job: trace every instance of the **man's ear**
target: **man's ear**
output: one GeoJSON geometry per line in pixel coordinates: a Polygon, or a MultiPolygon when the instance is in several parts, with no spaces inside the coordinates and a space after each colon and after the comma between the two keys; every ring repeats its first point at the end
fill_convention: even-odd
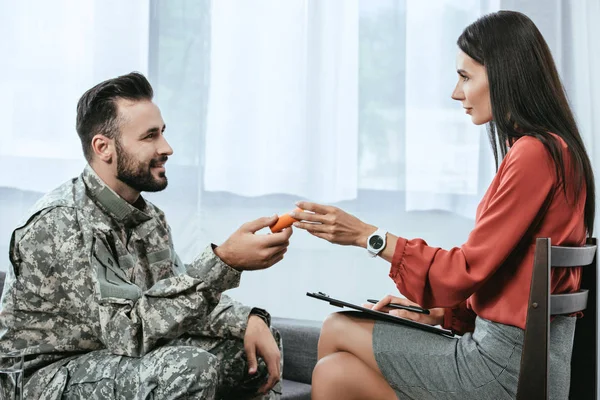
{"type": "Polygon", "coordinates": [[[114,152],[114,145],[113,140],[101,134],[97,134],[92,138],[91,145],[92,149],[97,158],[109,164],[112,160],[114,152]]]}

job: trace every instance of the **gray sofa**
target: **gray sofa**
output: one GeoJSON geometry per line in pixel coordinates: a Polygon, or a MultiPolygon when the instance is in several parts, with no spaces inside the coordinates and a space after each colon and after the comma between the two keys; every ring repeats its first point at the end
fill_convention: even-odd
{"type": "Polygon", "coordinates": [[[317,361],[317,347],[321,326],[321,322],[314,321],[280,318],[272,317],[272,325],[278,329],[282,336],[283,346],[284,367],[283,372],[283,394],[282,399],[298,400],[311,399],[311,383],[312,373],[317,361]]]}
{"type": "MultiPolygon", "coordinates": [[[[283,392],[282,399],[291,400],[299,400],[310,399],[311,380],[312,372],[317,360],[317,344],[320,332],[321,322],[300,320],[272,317],[272,325],[280,331],[284,345],[284,350],[283,355],[284,359],[283,392]]],[[[0,270],[0,296],[4,287],[5,273],[0,270]]]]}

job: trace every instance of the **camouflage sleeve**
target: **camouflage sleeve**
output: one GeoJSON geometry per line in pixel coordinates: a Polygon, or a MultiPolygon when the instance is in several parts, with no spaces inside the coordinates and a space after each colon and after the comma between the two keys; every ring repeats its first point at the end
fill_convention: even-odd
{"type": "Polygon", "coordinates": [[[158,340],[175,338],[189,332],[198,326],[206,324],[206,318],[219,303],[222,291],[239,286],[240,273],[222,262],[212,251],[207,249],[189,266],[186,273],[165,279],[159,281],[134,302],[126,299],[109,299],[101,301],[100,314],[104,343],[113,353],[131,356],[141,356],[152,350],[158,340]]]}
{"type": "Polygon", "coordinates": [[[270,326],[270,315],[264,310],[247,306],[223,294],[219,303],[206,319],[206,322],[194,328],[190,333],[205,336],[219,338],[234,338],[243,339],[247,325],[248,319],[250,314],[255,314],[259,316],[270,326]]]}
{"type": "MultiPolygon", "coordinates": [[[[147,291],[142,293],[138,287],[119,278],[119,271],[110,267],[116,264],[99,240],[94,240],[86,230],[85,222],[80,223],[75,210],[59,207],[47,213],[25,228],[27,232],[15,244],[17,261],[21,268],[25,284],[53,308],[52,313],[77,315],[77,319],[86,318],[91,329],[95,329],[104,346],[115,354],[130,356],[141,356],[152,350],[158,340],[174,338],[205,322],[207,317],[219,302],[222,292],[239,285],[240,273],[222,262],[210,249],[201,254],[188,267],[185,273],[159,281],[147,291]]],[[[68,326],[55,327],[60,332],[68,331],[68,326]]]]}

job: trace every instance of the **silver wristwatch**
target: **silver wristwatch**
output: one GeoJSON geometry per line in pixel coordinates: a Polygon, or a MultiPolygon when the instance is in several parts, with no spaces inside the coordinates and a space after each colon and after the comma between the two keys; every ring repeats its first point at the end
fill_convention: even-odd
{"type": "Polygon", "coordinates": [[[379,227],[375,232],[368,237],[367,242],[367,248],[368,252],[371,257],[375,257],[384,249],[386,245],[386,240],[387,232],[379,227]]]}

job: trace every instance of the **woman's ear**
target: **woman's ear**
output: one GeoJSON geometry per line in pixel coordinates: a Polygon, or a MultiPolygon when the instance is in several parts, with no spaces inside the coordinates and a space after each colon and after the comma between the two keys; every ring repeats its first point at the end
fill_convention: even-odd
{"type": "Polygon", "coordinates": [[[97,134],[92,138],[91,145],[93,152],[97,158],[109,164],[112,160],[114,151],[114,145],[113,140],[101,134],[97,134]]]}

